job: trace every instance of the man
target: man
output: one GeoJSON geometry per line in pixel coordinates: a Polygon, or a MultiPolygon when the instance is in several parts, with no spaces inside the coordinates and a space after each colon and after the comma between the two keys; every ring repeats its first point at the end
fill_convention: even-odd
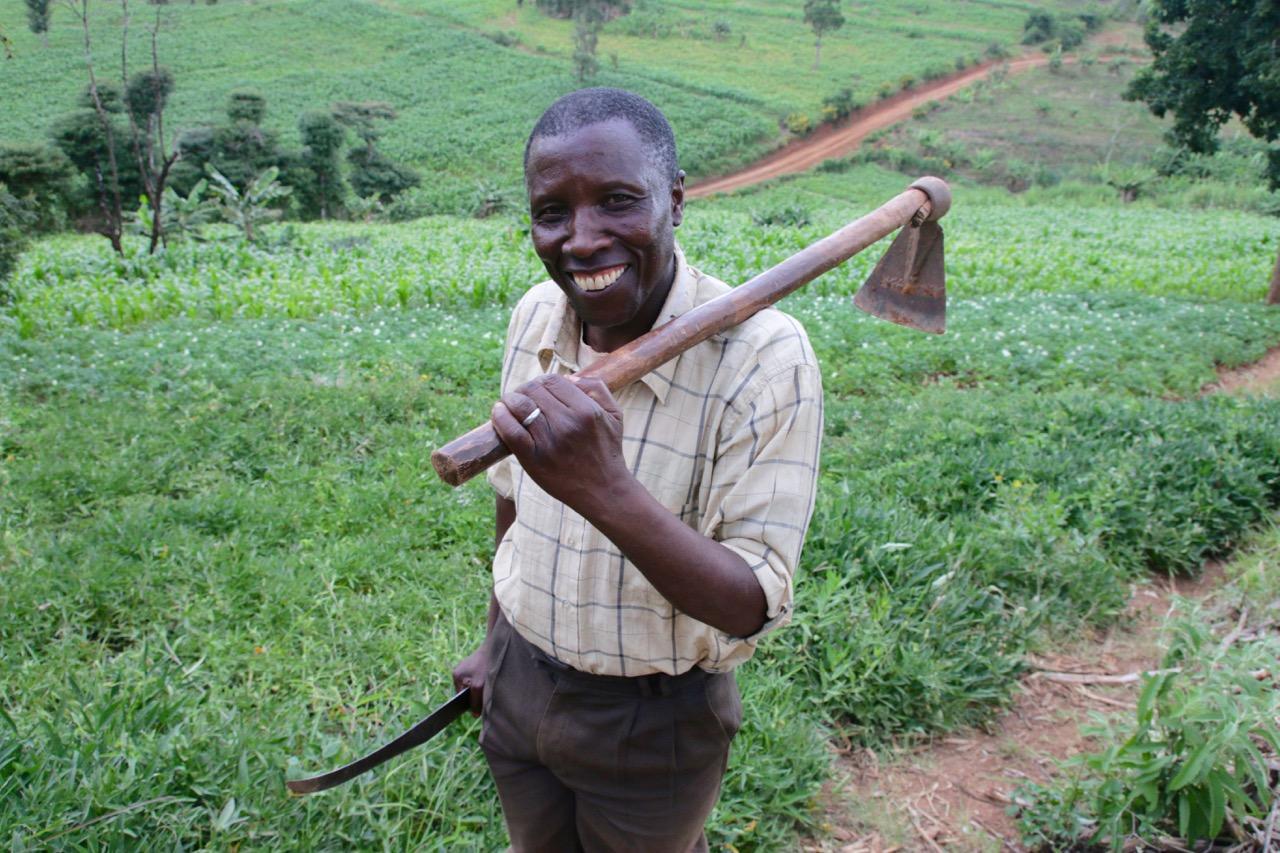
{"type": "Polygon", "coordinates": [[[760,636],[790,618],[793,574],[813,506],[822,413],[819,368],[799,323],[772,308],[682,354],[614,397],[600,381],[566,379],[592,361],[728,289],[686,263],[673,235],[683,216],[684,188],[670,125],[648,100],[616,89],[584,89],[561,98],[540,118],[526,145],[525,170],[534,248],[552,278],[521,298],[508,329],[500,402],[493,407],[492,424],[513,455],[489,472],[496,495],[497,545],[487,639],[453,671],[456,685],[471,687],[476,710],[484,713],[481,742],[499,791],[514,851],[707,849],[702,827],[717,797],[741,710],[732,669],[750,657],[760,636]]]}

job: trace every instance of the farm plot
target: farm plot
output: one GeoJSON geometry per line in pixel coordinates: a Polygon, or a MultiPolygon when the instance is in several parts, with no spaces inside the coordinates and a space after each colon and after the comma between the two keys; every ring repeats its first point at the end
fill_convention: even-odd
{"type": "MultiPolygon", "coordinates": [[[[542,273],[527,244],[524,221],[513,218],[482,222],[438,216],[393,226],[319,225],[278,230],[274,248],[257,249],[228,242],[180,246],[157,259],[115,257],[100,238],[60,237],[42,242],[30,250],[9,286],[15,300],[0,321],[16,323],[20,335],[39,334],[70,326],[121,328],[164,318],[311,317],[330,311],[353,312],[379,307],[467,307],[512,303],[542,273]]],[[[1070,207],[1048,203],[1022,204],[988,190],[959,188],[960,199],[946,223],[950,291],[959,298],[1018,293],[1139,293],[1248,301],[1260,297],[1280,244],[1280,223],[1275,218],[1222,211],[1187,213],[1137,206],[1070,207]]],[[[841,174],[807,175],[730,198],[693,202],[677,235],[704,269],[729,282],[742,282],[905,188],[903,176],[875,167],[865,167],[841,174]]],[[[808,294],[850,295],[871,270],[879,253],[866,252],[809,287],[808,294]]]]}
{"type": "MultiPolygon", "coordinates": [[[[482,483],[451,491],[434,479],[428,451],[473,423],[493,399],[507,304],[534,272],[517,225],[440,219],[385,230],[301,227],[289,243],[255,254],[217,243],[157,261],[146,285],[144,267],[114,268],[93,242],[50,241],[27,259],[0,321],[0,678],[0,832],[13,846],[82,849],[147,842],[167,846],[499,848],[501,821],[470,722],[376,774],[319,798],[286,797],[284,774],[343,762],[407,725],[448,692],[448,668],[476,642],[483,621],[492,500],[482,483]],[[221,265],[240,272],[247,285],[222,302],[194,274],[221,265]],[[397,269],[413,270],[407,299],[395,295],[397,269]],[[119,289],[129,310],[99,309],[119,289]],[[485,273],[466,276],[466,246],[485,273]]],[[[1207,240],[1214,298],[1190,298],[1205,282],[1170,265],[1139,289],[1092,272],[1081,260],[1094,210],[1045,212],[1081,224],[1083,239],[1008,209],[977,204],[953,225],[956,294],[949,336],[929,339],[864,319],[848,306],[853,273],[787,301],[808,326],[827,380],[828,428],[818,509],[798,582],[796,623],[770,639],[741,675],[747,719],[710,833],[740,850],[784,848],[796,827],[817,820],[812,801],[827,769],[826,733],[869,745],[981,721],[1007,700],[1027,652],[1060,631],[1113,616],[1131,580],[1148,571],[1192,571],[1202,557],[1225,550],[1280,497],[1280,402],[1193,398],[1218,364],[1249,362],[1280,339],[1280,314],[1245,302],[1255,266],[1274,254],[1274,229],[1252,244],[1207,240]],[[980,259],[1005,250],[1007,233],[1035,235],[1046,273],[1015,276],[980,259]]],[[[732,281],[779,259],[843,212],[817,215],[799,231],[751,222],[752,196],[691,216],[681,235],[713,271],[732,281]]],[[[1119,240],[1177,242],[1196,223],[1125,210],[1119,240]]]]}
{"type": "MultiPolygon", "coordinates": [[[[424,183],[402,199],[402,214],[470,213],[484,202],[514,200],[520,191],[519,163],[525,135],[553,98],[579,87],[571,60],[571,24],[505,2],[445,3],[434,0],[261,0],[251,3],[226,0],[218,4],[171,4],[161,11],[160,59],[176,76],[166,123],[170,133],[223,120],[228,95],[239,88],[258,90],[269,98],[264,126],[296,148],[298,116],[338,101],[385,100],[401,113],[387,128],[382,147],[388,155],[419,169],[424,183]]],[[[695,176],[722,173],[753,160],[781,142],[788,116],[821,122],[823,99],[846,89],[866,103],[881,89],[954,71],[957,63],[972,64],[991,43],[1012,44],[1019,38],[1026,9],[1014,3],[900,1],[860,5],[848,26],[829,36],[823,65],[814,70],[812,36],[798,8],[782,10],[772,3],[663,3],[610,23],[599,48],[602,71],[594,83],[629,88],[659,103],[677,131],[685,170],[695,176]]],[[[0,0],[0,23],[13,40],[15,57],[0,64],[0,141],[29,143],[44,139],[53,120],[74,109],[85,82],[81,33],[67,10],[56,10],[46,46],[25,27],[25,7],[17,0],[0,0]],[[34,90],[40,98],[18,96],[34,90]]],[[[115,77],[118,52],[118,9],[95,6],[94,33],[100,74],[115,77]]],[[[134,9],[130,48],[134,65],[151,55],[147,32],[154,10],[134,9]]],[[[1057,8],[1084,8],[1073,0],[1057,0],[1057,8]]]]}

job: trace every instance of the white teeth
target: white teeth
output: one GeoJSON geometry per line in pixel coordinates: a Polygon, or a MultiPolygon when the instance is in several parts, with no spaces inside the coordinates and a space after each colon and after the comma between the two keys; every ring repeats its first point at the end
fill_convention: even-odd
{"type": "Polygon", "coordinates": [[[586,275],[572,274],[573,281],[582,289],[588,291],[598,291],[608,287],[616,281],[628,267],[623,264],[592,276],[586,275]]]}

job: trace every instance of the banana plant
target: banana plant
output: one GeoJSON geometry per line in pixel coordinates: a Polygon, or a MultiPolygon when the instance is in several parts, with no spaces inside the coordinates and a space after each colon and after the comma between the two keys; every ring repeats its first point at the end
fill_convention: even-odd
{"type": "Polygon", "coordinates": [[[270,167],[247,182],[243,190],[238,190],[230,180],[210,165],[206,163],[206,172],[213,182],[210,186],[218,196],[220,213],[224,220],[239,227],[249,243],[255,242],[258,229],[263,224],[276,220],[282,215],[282,211],[270,206],[272,202],[287,196],[293,191],[277,181],[279,171],[277,167],[270,167]]]}

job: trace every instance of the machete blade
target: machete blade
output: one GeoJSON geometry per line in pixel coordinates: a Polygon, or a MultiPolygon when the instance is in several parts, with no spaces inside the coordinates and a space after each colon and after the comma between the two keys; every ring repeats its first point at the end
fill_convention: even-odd
{"type": "Polygon", "coordinates": [[[326,773],[305,779],[286,781],[287,789],[296,794],[309,794],[325,790],[344,783],[400,754],[429,740],[441,731],[470,708],[470,688],[464,688],[449,700],[395,739],[376,750],[346,765],[326,773]]]}

